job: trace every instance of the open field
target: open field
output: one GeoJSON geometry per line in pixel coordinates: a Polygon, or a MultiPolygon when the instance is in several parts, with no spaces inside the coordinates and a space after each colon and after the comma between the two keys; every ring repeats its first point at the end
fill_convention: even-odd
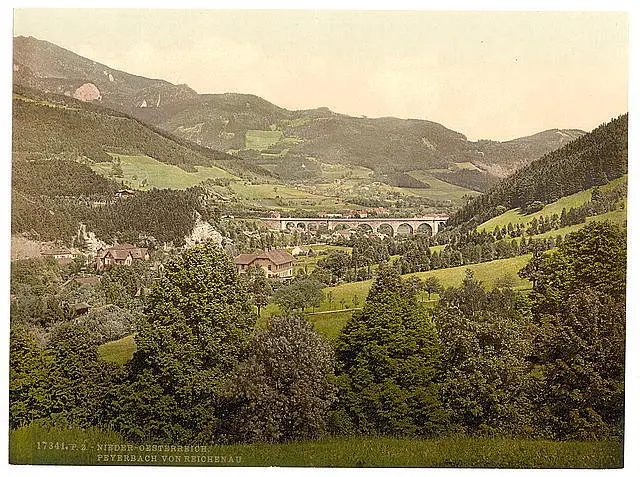
{"type": "Polygon", "coordinates": [[[245,137],[245,149],[261,150],[266,149],[278,143],[283,137],[282,131],[262,130],[247,130],[245,137]]]}
{"type": "MultiPolygon", "coordinates": [[[[476,231],[481,231],[486,230],[492,232],[496,226],[500,228],[509,224],[528,224],[534,218],[556,214],[561,215],[563,207],[567,209],[578,207],[587,202],[591,199],[592,189],[588,189],[562,198],[552,203],[548,204],[538,212],[526,215],[519,212],[519,209],[511,209],[500,215],[491,219],[477,227],[476,231]]],[[[626,182],[627,176],[625,175],[606,184],[600,187],[601,190],[605,191],[626,182]]]]}
{"type": "MultiPolygon", "coordinates": [[[[512,276],[516,281],[516,287],[523,289],[530,288],[530,282],[517,276],[518,271],[524,267],[530,259],[531,254],[511,258],[457,267],[410,274],[402,276],[406,278],[416,276],[423,280],[428,277],[432,276],[437,278],[445,288],[450,287],[460,286],[465,275],[466,268],[472,270],[476,279],[481,281],[485,287],[492,288],[497,278],[506,275],[512,276]]],[[[333,304],[330,308],[326,298],[317,311],[324,311],[334,308],[342,308],[339,303],[344,302],[349,306],[353,307],[353,297],[357,295],[359,304],[363,304],[373,280],[346,283],[325,289],[325,298],[330,291],[333,295],[333,304]]]]}
{"type": "Polygon", "coordinates": [[[427,184],[431,187],[427,189],[418,189],[396,188],[401,191],[407,191],[415,195],[443,201],[449,200],[453,203],[460,203],[463,196],[475,196],[481,193],[445,182],[433,176],[426,171],[420,170],[416,170],[408,173],[409,175],[422,182],[427,184]]]}
{"type": "Polygon", "coordinates": [[[196,454],[200,460],[193,462],[185,457],[196,453],[148,448],[138,443],[127,443],[115,433],[102,431],[53,428],[49,429],[33,426],[10,431],[9,462],[13,464],[55,464],[168,465],[171,459],[173,465],[187,466],[200,465],[323,467],[367,467],[540,468],[619,468],[623,466],[623,444],[617,441],[559,442],[554,441],[496,438],[445,437],[425,440],[378,437],[332,437],[314,441],[306,441],[281,444],[262,443],[249,445],[208,446],[196,454]],[[108,444],[130,445],[123,450],[106,450],[108,444]],[[125,462],[123,457],[139,459],[143,462],[125,462]],[[226,460],[220,463],[222,455],[226,460]],[[110,455],[114,455],[112,463],[110,455]]]}
{"type": "Polygon", "coordinates": [[[313,324],[317,331],[330,341],[334,341],[353,313],[353,309],[346,311],[337,311],[329,313],[323,312],[315,314],[309,314],[305,315],[306,319],[313,324]]]}
{"type": "Polygon", "coordinates": [[[470,162],[458,162],[453,165],[459,170],[481,171],[481,169],[477,167],[477,166],[470,162]]]}
{"type": "MultiPolygon", "coordinates": [[[[114,157],[119,157],[124,178],[115,178],[115,180],[124,180],[124,185],[129,188],[136,189],[164,188],[183,189],[194,186],[208,179],[223,178],[235,178],[231,174],[217,167],[196,166],[197,172],[188,172],[174,165],[165,164],[147,156],[131,156],[110,154],[114,157]]],[[[108,178],[112,171],[112,162],[100,162],[91,165],[92,170],[108,178]]]]}
{"type": "Polygon", "coordinates": [[[283,211],[292,210],[299,208],[303,208],[314,211],[351,209],[358,206],[346,203],[339,198],[316,194],[290,186],[279,184],[253,184],[242,181],[234,181],[229,185],[229,189],[243,202],[248,205],[264,207],[283,211]]]}
{"type": "Polygon", "coordinates": [[[99,359],[118,364],[123,364],[131,360],[136,350],[136,345],[133,334],[117,340],[105,343],[98,347],[98,351],[99,359]]]}
{"type": "Polygon", "coordinates": [[[564,236],[568,234],[576,231],[583,227],[587,224],[593,222],[609,221],[620,226],[624,226],[625,222],[627,219],[627,198],[622,203],[624,207],[604,214],[585,218],[587,223],[577,224],[546,232],[542,234],[536,235],[533,237],[540,238],[554,237],[558,235],[564,236]]]}

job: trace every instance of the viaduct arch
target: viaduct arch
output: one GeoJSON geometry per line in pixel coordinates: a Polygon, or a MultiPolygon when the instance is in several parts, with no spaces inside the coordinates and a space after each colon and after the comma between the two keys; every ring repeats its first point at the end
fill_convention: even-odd
{"type": "Polygon", "coordinates": [[[360,229],[370,233],[376,232],[394,236],[421,233],[433,235],[439,232],[449,218],[444,215],[431,215],[422,217],[402,218],[305,218],[274,218],[262,219],[271,229],[284,231],[303,230],[315,230],[321,226],[326,226],[329,231],[344,229],[360,229]]]}

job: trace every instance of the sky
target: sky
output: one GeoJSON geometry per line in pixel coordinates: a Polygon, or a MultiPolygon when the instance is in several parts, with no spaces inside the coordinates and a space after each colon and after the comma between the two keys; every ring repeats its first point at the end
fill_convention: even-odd
{"type": "Polygon", "coordinates": [[[13,34],[33,36],[56,44],[111,67],[144,76],[165,79],[173,83],[185,83],[200,93],[240,92],[254,94],[287,109],[305,109],[325,106],[335,111],[356,116],[430,119],[464,134],[470,139],[506,140],[553,128],[574,128],[590,130],[627,110],[628,14],[604,12],[502,12],[281,10],[261,11],[253,10],[87,9],[15,9],[13,34]]]}

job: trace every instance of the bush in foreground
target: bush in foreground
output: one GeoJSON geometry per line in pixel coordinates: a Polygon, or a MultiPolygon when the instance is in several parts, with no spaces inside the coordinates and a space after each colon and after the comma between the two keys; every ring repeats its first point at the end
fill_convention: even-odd
{"type": "Polygon", "coordinates": [[[223,397],[225,411],[221,415],[219,423],[220,440],[234,442],[255,442],[260,441],[279,442],[320,437],[324,433],[329,408],[335,398],[335,388],[330,379],[333,369],[333,353],[330,346],[302,316],[273,316],[266,330],[257,330],[247,347],[246,355],[226,382],[223,397]]]}

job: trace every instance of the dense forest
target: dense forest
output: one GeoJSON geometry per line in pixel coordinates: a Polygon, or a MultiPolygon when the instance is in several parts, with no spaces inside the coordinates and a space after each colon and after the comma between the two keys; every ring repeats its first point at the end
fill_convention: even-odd
{"type": "Polygon", "coordinates": [[[25,87],[14,86],[13,113],[13,152],[19,158],[25,157],[34,158],[63,154],[73,158],[87,158],[97,162],[107,162],[112,160],[107,152],[136,155],[137,154],[147,155],[165,163],[174,164],[187,170],[193,170],[194,165],[210,166],[214,160],[234,159],[227,154],[197,145],[145,124],[121,112],[113,111],[97,105],[58,95],[45,94],[25,87]]]}
{"type": "Polygon", "coordinates": [[[499,207],[508,209],[519,208],[525,212],[535,203],[542,205],[555,201],[560,198],[592,187],[604,184],[627,173],[628,125],[628,113],[601,126],[561,148],[546,155],[501,181],[484,194],[473,199],[450,218],[449,224],[454,226],[469,222],[473,227],[501,213],[499,207]]]}
{"type": "Polygon", "coordinates": [[[133,197],[117,197],[118,184],[97,174],[86,165],[68,160],[53,159],[49,160],[15,160],[13,165],[12,216],[12,234],[25,234],[39,240],[53,240],[70,244],[77,235],[80,223],[84,224],[101,239],[107,242],[118,241],[144,242],[151,245],[173,242],[180,246],[193,229],[198,215],[204,220],[217,219],[218,213],[216,205],[209,199],[204,189],[197,187],[185,190],[155,189],[148,191],[137,191],[133,197]]]}

